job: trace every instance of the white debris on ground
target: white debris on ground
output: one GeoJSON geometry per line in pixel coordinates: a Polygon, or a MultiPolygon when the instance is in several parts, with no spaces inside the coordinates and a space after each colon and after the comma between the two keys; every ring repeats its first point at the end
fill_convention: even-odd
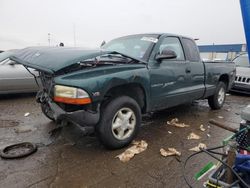
{"type": "Polygon", "coordinates": [[[170,125],[181,128],[188,127],[189,127],[191,126],[184,123],[179,123],[179,122],[178,118],[175,118],[170,121],[167,121],[167,124],[170,125]]]}
{"type": "Polygon", "coordinates": [[[220,119],[223,119],[225,117],[221,116],[216,116],[220,119]]]}
{"type": "Polygon", "coordinates": [[[174,148],[168,148],[168,150],[166,150],[162,148],[160,150],[160,154],[165,157],[170,156],[181,156],[181,153],[179,152],[174,148]]]}
{"type": "Polygon", "coordinates": [[[200,151],[200,147],[201,149],[205,149],[208,147],[203,143],[199,143],[199,145],[188,150],[196,152],[200,151]]]}
{"type": "Polygon", "coordinates": [[[199,128],[203,133],[205,130],[206,130],[203,125],[202,123],[199,128]]]}
{"type": "Polygon", "coordinates": [[[209,134],[207,134],[207,137],[210,138],[212,136],[209,134]]]}
{"type": "Polygon", "coordinates": [[[172,132],[170,131],[167,132],[170,134],[172,134],[172,132]]]}
{"type": "Polygon", "coordinates": [[[26,117],[27,117],[31,114],[28,112],[23,115],[26,117]]]}
{"type": "Polygon", "coordinates": [[[189,140],[193,139],[197,140],[201,138],[200,136],[192,132],[188,135],[187,139],[189,140]]]}
{"type": "Polygon", "coordinates": [[[138,154],[146,150],[148,145],[146,141],[142,140],[140,141],[134,141],[132,142],[133,146],[132,146],[124,151],[124,152],[116,156],[116,158],[118,158],[123,162],[127,162],[134,157],[134,155],[138,154]]]}

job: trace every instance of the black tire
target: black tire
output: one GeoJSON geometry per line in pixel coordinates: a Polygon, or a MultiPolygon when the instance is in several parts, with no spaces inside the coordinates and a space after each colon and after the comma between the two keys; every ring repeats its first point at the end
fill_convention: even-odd
{"type": "Polygon", "coordinates": [[[96,131],[99,139],[104,146],[109,149],[116,149],[121,148],[130,144],[133,139],[134,139],[138,132],[141,124],[141,110],[137,102],[133,99],[129,97],[125,96],[120,96],[110,101],[106,104],[102,106],[101,111],[101,117],[100,121],[96,127],[96,131]],[[127,121],[130,125],[130,123],[134,125],[133,126],[132,130],[128,128],[126,129],[128,130],[123,131],[124,135],[124,139],[122,138],[118,139],[119,135],[117,130],[120,129],[125,129],[127,123],[123,121],[127,121]],[[131,117],[126,120],[122,120],[119,116],[119,112],[123,115],[121,117],[129,113],[132,113],[131,117]],[[114,125],[116,120],[122,125],[118,128],[114,130],[114,125]],[[127,139],[125,135],[129,136],[127,137],[127,139]]]}
{"type": "Polygon", "coordinates": [[[224,82],[219,82],[216,88],[215,93],[214,95],[209,97],[208,99],[208,103],[211,109],[216,110],[222,108],[223,105],[225,101],[226,97],[226,86],[224,82]]]}
{"type": "Polygon", "coordinates": [[[15,159],[25,157],[32,154],[37,151],[37,147],[36,145],[29,142],[25,142],[17,144],[16,144],[5,147],[4,149],[0,151],[0,156],[5,159],[15,159]],[[14,150],[14,151],[18,149],[19,148],[25,148],[24,152],[18,153],[20,152],[13,153],[9,151],[13,150],[14,150]]]}
{"type": "Polygon", "coordinates": [[[53,121],[55,121],[55,119],[53,115],[53,112],[50,107],[47,103],[41,103],[41,109],[44,115],[48,118],[53,121]]]}

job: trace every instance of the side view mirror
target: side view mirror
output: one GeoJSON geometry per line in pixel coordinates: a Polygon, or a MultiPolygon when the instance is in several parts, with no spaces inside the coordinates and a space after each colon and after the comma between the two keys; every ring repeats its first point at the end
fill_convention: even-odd
{"type": "Polygon", "coordinates": [[[164,59],[173,59],[177,57],[177,55],[174,51],[167,49],[163,49],[161,53],[156,55],[155,59],[158,61],[160,61],[164,59]]]}

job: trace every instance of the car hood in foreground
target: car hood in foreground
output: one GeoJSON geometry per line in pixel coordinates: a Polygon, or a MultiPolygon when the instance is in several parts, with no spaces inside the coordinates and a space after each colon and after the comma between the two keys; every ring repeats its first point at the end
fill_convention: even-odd
{"type": "Polygon", "coordinates": [[[242,76],[249,77],[250,75],[250,67],[236,67],[236,76],[242,76]]]}
{"type": "MultiPolygon", "coordinates": [[[[99,56],[107,54],[111,54],[114,53],[123,55],[125,55],[114,51],[107,51],[99,49],[97,50],[87,50],[83,48],[77,48],[55,47],[30,47],[20,50],[19,50],[11,57],[10,58],[15,61],[28,67],[30,67],[38,70],[47,72],[52,73],[54,73],[58,71],[67,67],[85,60],[92,59],[99,56]]],[[[136,60],[141,61],[133,57],[131,57],[127,55],[124,56],[126,56],[136,60]]]]}

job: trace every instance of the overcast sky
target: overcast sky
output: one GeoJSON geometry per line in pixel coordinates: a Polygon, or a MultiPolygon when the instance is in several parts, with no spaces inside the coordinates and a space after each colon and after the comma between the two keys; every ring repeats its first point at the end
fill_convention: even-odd
{"type": "Polygon", "coordinates": [[[27,46],[42,45],[48,45],[48,33],[50,33],[51,43],[52,46],[56,45],[63,41],[66,46],[74,46],[74,34],[75,32],[76,46],[89,47],[99,46],[103,40],[109,41],[113,38],[130,34],[154,32],[161,32],[181,34],[195,38],[199,38],[198,44],[216,44],[245,43],[245,38],[244,34],[239,0],[0,0],[0,49],[4,50],[16,48],[23,48],[27,46]]]}

